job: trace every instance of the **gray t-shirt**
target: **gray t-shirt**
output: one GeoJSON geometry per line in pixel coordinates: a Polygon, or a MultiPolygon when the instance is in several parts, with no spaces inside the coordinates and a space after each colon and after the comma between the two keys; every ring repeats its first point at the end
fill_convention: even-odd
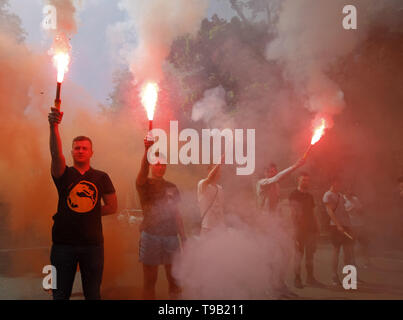
{"type": "MultiPolygon", "coordinates": [[[[351,226],[351,224],[349,216],[345,209],[345,200],[342,194],[338,193],[335,193],[329,190],[324,194],[323,199],[323,203],[325,204],[329,204],[333,210],[336,218],[342,226],[347,226],[347,227],[351,226]]],[[[335,225],[335,224],[331,219],[330,223],[331,225],[335,225]]]]}

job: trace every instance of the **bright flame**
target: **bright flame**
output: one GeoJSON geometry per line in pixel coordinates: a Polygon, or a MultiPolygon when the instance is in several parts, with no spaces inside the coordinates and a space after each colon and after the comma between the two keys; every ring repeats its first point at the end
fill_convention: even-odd
{"type": "Polygon", "coordinates": [[[55,54],[53,58],[54,63],[57,69],[57,82],[61,83],[62,82],[63,82],[65,72],[69,71],[68,70],[68,66],[70,59],[69,55],[66,53],[61,52],[56,54],[55,54]]]}
{"type": "Polygon", "coordinates": [[[319,141],[323,135],[326,127],[326,125],[325,121],[322,117],[321,121],[321,125],[314,130],[314,133],[312,137],[311,144],[312,145],[313,145],[319,141]]]}
{"type": "Polygon", "coordinates": [[[146,110],[148,119],[153,121],[154,112],[158,97],[158,85],[155,83],[148,83],[142,88],[141,92],[140,97],[141,95],[141,101],[143,105],[146,110]]]}

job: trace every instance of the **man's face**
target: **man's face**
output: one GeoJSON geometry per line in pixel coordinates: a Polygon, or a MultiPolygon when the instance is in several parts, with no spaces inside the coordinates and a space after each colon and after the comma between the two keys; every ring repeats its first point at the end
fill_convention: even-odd
{"type": "Polygon", "coordinates": [[[308,190],[310,185],[310,177],[308,176],[300,176],[298,180],[298,185],[300,189],[304,190],[308,190]]]}
{"type": "Polygon", "coordinates": [[[83,140],[85,141],[77,141],[73,142],[72,150],[71,152],[74,162],[77,163],[83,164],[84,163],[89,163],[90,160],[93,154],[91,143],[87,140],[83,140]]]}
{"type": "Polygon", "coordinates": [[[270,166],[269,168],[265,170],[265,174],[267,178],[270,178],[275,176],[278,172],[277,167],[275,166],[270,166]]]}
{"type": "Polygon", "coordinates": [[[164,176],[166,169],[166,164],[162,164],[159,160],[156,164],[151,165],[151,172],[153,177],[156,178],[161,178],[164,176]]]}

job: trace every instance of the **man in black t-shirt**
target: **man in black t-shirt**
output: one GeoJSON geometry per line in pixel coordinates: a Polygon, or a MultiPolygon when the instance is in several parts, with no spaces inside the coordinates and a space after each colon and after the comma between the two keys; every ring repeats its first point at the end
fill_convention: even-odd
{"type": "Polygon", "coordinates": [[[172,263],[174,255],[180,248],[178,237],[179,234],[183,243],[186,238],[182,218],[178,209],[178,203],[180,199],[179,192],[176,185],[163,179],[166,169],[166,159],[160,154],[153,158],[153,164],[150,165],[147,155],[149,149],[154,142],[144,138],[145,152],[141,163],[141,167],[136,180],[136,187],[139,194],[141,204],[144,218],[140,228],[139,260],[143,263],[144,282],[143,285],[143,299],[155,299],[155,287],[157,279],[159,265],[164,265],[167,278],[169,285],[169,293],[171,298],[177,298],[180,292],[177,282],[172,275],[172,263]],[[151,178],[148,177],[151,166],[151,178]]]}
{"type": "Polygon", "coordinates": [[[114,187],[107,173],[90,168],[90,160],[93,154],[91,141],[88,137],[80,136],[73,140],[71,153],[74,163],[72,167],[66,166],[65,159],[62,150],[62,145],[58,128],[63,115],[57,108],[52,108],[48,116],[50,127],[51,175],[57,188],[59,198],[57,212],[53,217],[51,260],[51,264],[56,268],[56,281],[57,288],[52,290],[54,299],[70,299],[72,288],[78,264],[80,268],[84,295],[86,299],[100,299],[100,289],[102,278],[104,259],[103,237],[101,216],[115,213],[117,209],[117,201],[114,187]],[[100,202],[102,198],[104,205],[100,202]]]}
{"type": "Polygon", "coordinates": [[[292,192],[289,197],[295,228],[296,251],[295,262],[295,276],[294,283],[297,288],[303,288],[300,272],[301,272],[301,264],[305,251],[305,258],[307,274],[307,284],[314,285],[319,285],[319,282],[315,279],[314,275],[313,260],[316,249],[316,240],[319,229],[317,220],[314,211],[315,203],[312,195],[308,192],[309,188],[310,178],[306,172],[302,172],[298,178],[298,188],[292,192]]]}

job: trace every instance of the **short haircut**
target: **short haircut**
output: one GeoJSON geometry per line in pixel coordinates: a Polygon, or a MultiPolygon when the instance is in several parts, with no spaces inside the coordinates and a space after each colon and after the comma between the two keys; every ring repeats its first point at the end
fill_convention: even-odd
{"type": "Polygon", "coordinates": [[[72,142],[72,146],[74,143],[74,142],[83,141],[89,141],[89,142],[91,146],[92,149],[93,144],[92,146],[92,142],[90,138],[86,136],[78,136],[74,138],[72,142]]]}
{"type": "Polygon", "coordinates": [[[397,179],[398,183],[403,183],[403,176],[401,176],[397,179]]]}

